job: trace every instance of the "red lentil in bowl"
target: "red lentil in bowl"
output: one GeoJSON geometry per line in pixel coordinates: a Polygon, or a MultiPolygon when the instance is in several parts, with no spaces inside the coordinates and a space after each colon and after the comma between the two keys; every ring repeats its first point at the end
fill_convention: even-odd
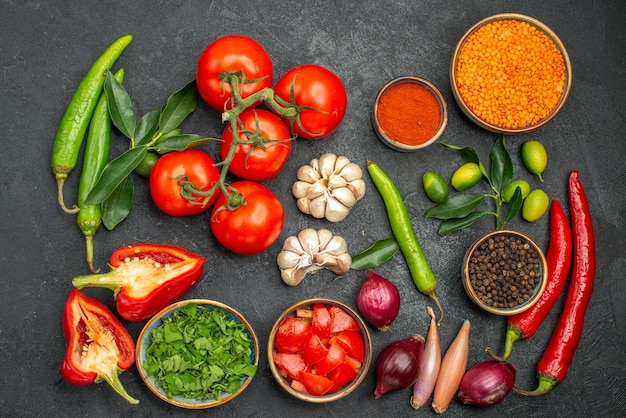
{"type": "Polygon", "coordinates": [[[518,231],[506,230],[497,230],[484,235],[475,241],[466,253],[463,263],[462,275],[464,288],[472,301],[481,308],[489,312],[500,315],[513,315],[529,309],[541,296],[545,288],[547,280],[547,266],[545,256],[537,244],[528,236],[518,231]]]}
{"type": "Polygon", "coordinates": [[[464,113],[481,127],[497,133],[514,134],[530,132],[546,124],[558,114],[568,98],[572,81],[572,70],[568,54],[562,42],[550,28],[536,19],[520,14],[506,13],[488,17],[478,22],[467,31],[457,44],[451,61],[450,76],[453,95],[464,113]]]}

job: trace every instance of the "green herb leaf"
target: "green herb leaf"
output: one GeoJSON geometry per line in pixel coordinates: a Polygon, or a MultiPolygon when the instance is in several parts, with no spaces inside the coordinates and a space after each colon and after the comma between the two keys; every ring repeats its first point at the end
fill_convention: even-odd
{"type": "Polygon", "coordinates": [[[505,135],[501,135],[494,144],[491,151],[491,180],[492,186],[498,193],[504,189],[512,180],[514,167],[511,157],[506,147],[505,135]]]}
{"type": "Polygon", "coordinates": [[[471,147],[460,147],[452,144],[442,143],[443,146],[457,151],[459,152],[462,158],[465,163],[474,163],[478,165],[484,177],[489,181],[490,177],[486,169],[482,163],[476,151],[471,147]]]}
{"type": "Polygon", "coordinates": [[[192,80],[179,90],[173,93],[168,99],[166,104],[161,113],[159,123],[160,131],[165,134],[178,127],[189,114],[194,111],[197,105],[198,96],[198,92],[196,88],[195,80],[192,80]]]}
{"type": "Polygon", "coordinates": [[[389,238],[378,240],[368,248],[353,256],[350,268],[354,270],[360,270],[378,267],[390,259],[399,249],[399,245],[394,237],[389,237],[389,238]]]}
{"type": "Polygon", "coordinates": [[[194,134],[183,134],[179,135],[161,138],[154,144],[154,150],[159,153],[162,154],[173,151],[180,151],[194,147],[207,142],[221,141],[220,139],[212,138],[194,134]]]}
{"type": "Polygon", "coordinates": [[[132,176],[129,175],[116,187],[112,193],[102,204],[102,220],[104,225],[108,230],[112,230],[128,216],[132,207],[134,192],[134,185],[132,176]]]}
{"type": "Polygon", "coordinates": [[[506,212],[503,224],[503,227],[507,223],[513,219],[520,209],[523,203],[521,188],[518,186],[515,190],[513,195],[506,206],[506,212]]]}
{"type": "Polygon", "coordinates": [[[152,137],[158,128],[158,124],[160,112],[158,108],[147,113],[142,117],[140,118],[136,127],[134,133],[135,146],[145,145],[151,141],[152,137]]]}
{"type": "Polygon", "coordinates": [[[111,72],[107,72],[104,85],[104,90],[107,95],[109,111],[113,124],[127,137],[132,139],[135,131],[136,119],[133,106],[132,101],[126,90],[115,78],[111,72]]]}
{"type": "Polygon", "coordinates": [[[432,218],[443,219],[462,218],[466,216],[484,200],[487,195],[483,194],[459,194],[450,198],[444,202],[438,204],[429,209],[426,214],[426,217],[432,218]]]}
{"type": "Polygon", "coordinates": [[[103,170],[98,181],[87,197],[85,203],[91,205],[99,204],[108,198],[113,192],[132,172],[139,164],[147,152],[147,146],[139,146],[141,147],[132,148],[127,151],[108,163],[103,170]]]}
{"type": "Polygon", "coordinates": [[[486,215],[489,212],[472,212],[467,216],[462,218],[445,220],[441,222],[438,232],[439,235],[444,235],[449,233],[466,227],[477,221],[486,215]]]}

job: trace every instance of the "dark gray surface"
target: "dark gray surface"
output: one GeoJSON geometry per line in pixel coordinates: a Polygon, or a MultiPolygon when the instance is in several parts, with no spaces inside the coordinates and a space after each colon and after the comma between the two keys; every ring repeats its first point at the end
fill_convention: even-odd
{"type": "MultiPolygon", "coordinates": [[[[459,156],[437,145],[411,155],[390,150],[377,140],[370,126],[370,106],[379,88],[392,77],[409,74],[428,78],[440,87],[449,104],[449,123],[441,141],[475,147],[485,159],[496,136],[478,128],[464,117],[452,99],[447,70],[454,45],[467,28],[489,14],[514,11],[534,16],[550,26],[567,46],[575,73],[570,99],[556,120],[535,133],[508,139],[518,175],[529,178],[520,162],[519,149],[523,140],[538,139],[545,144],[550,158],[543,185],[533,178],[532,187],[542,186],[568,210],[566,185],[569,171],[577,168],[588,194],[597,236],[597,283],[586,318],[583,337],[565,382],[542,398],[526,398],[513,393],[498,407],[480,410],[452,401],[448,416],[623,416],[626,412],[625,334],[626,324],[623,181],[625,145],[625,9],[623,1],[523,1],[517,2],[401,1],[201,2],[131,1],[126,3],[69,1],[30,2],[1,0],[0,63],[2,167],[1,259],[3,288],[0,298],[0,416],[237,416],[434,416],[430,406],[416,412],[409,407],[410,390],[394,392],[375,401],[373,368],[360,388],[346,399],[327,405],[306,404],[289,396],[274,382],[267,364],[265,345],[273,321],[286,306],[305,297],[331,296],[351,304],[364,274],[351,271],[342,279],[326,271],[307,278],[297,289],[282,284],[275,260],[283,239],[307,227],[327,227],[347,240],[353,252],[390,233],[381,199],[367,176],[368,192],[344,222],[332,225],[299,213],[289,191],[298,167],[327,151],[342,154],[365,167],[367,158],[378,162],[392,176],[406,200],[414,225],[439,282],[438,294],[448,315],[439,329],[445,351],[465,318],[473,323],[470,344],[470,365],[485,359],[485,346],[501,349],[506,321],[475,309],[463,292],[458,273],[464,251],[476,237],[494,227],[492,218],[446,237],[437,236],[437,223],[422,216],[430,205],[421,188],[420,175],[433,168],[448,178],[460,163],[459,156]],[[159,212],[150,199],[146,182],[136,181],[135,205],[129,218],[112,233],[103,229],[96,235],[95,263],[103,269],[109,254],[120,245],[145,241],[177,244],[207,256],[204,279],[185,296],[216,299],[240,310],[254,326],[262,344],[260,370],[248,389],[232,402],[209,412],[181,410],[167,405],[149,392],[133,367],[120,377],[128,391],[142,402],[132,407],[104,384],[79,387],[65,383],[59,372],[64,349],[60,315],[74,275],[87,273],[83,241],[73,216],[62,214],[56,203],[56,189],[49,165],[51,142],[68,100],[91,63],[112,40],[129,32],[136,37],[117,65],[126,68],[126,84],[140,115],[162,104],[169,94],[194,77],[196,60],[206,44],[227,33],[247,34],[259,40],[273,56],[276,78],[296,64],[314,62],[329,67],[344,80],[350,103],[344,122],[330,138],[315,142],[298,141],[283,173],[265,184],[281,198],[286,210],[286,226],[277,244],[261,255],[245,258],[226,251],[211,237],[206,215],[175,219],[159,212]]],[[[402,259],[397,256],[377,271],[397,283],[403,297],[401,313],[389,333],[373,332],[374,355],[391,341],[428,330],[427,305],[431,302],[415,290],[402,259]]],[[[535,368],[562,306],[562,300],[532,340],[517,343],[511,361],[518,367],[517,386],[530,389],[536,385],[535,368]]],[[[217,115],[202,104],[183,126],[189,132],[219,135],[222,129],[217,115]]],[[[510,226],[528,233],[545,249],[548,241],[548,216],[531,225],[518,218],[510,226]]],[[[87,291],[113,308],[111,291],[87,291]]],[[[79,179],[76,171],[65,186],[70,203],[79,179]]],[[[125,324],[136,339],[144,322],[125,324]]],[[[116,135],[112,152],[118,155],[126,142],[116,135]]],[[[216,158],[217,147],[202,146],[216,158]]]]}

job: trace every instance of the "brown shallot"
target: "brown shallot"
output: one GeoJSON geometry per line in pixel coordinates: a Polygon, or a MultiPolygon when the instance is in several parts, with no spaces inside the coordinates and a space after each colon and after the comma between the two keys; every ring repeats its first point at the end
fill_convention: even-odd
{"type": "Polygon", "coordinates": [[[439,333],[434,312],[430,306],[426,309],[431,318],[430,327],[427,336],[423,355],[420,364],[420,373],[417,380],[414,385],[413,390],[413,394],[410,401],[413,408],[417,409],[425,404],[428,400],[433,392],[440,368],[441,362],[441,354],[439,333]]]}
{"type": "Polygon", "coordinates": [[[452,343],[446,352],[443,358],[434,391],[432,406],[435,412],[439,414],[444,413],[457,391],[466,369],[469,350],[469,340],[470,324],[469,320],[465,320],[460,330],[452,343]]]}

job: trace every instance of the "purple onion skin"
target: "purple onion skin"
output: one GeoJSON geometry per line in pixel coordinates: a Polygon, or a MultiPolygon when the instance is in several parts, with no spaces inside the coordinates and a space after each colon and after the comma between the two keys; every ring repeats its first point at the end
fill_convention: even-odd
{"type": "Polygon", "coordinates": [[[359,289],[356,299],[358,308],[363,317],[372,325],[382,331],[387,331],[399,313],[400,307],[400,294],[396,286],[390,281],[369,269],[367,277],[359,289]]]}
{"type": "Polygon", "coordinates": [[[420,334],[415,334],[410,337],[393,342],[386,346],[377,357],[375,368],[376,376],[376,381],[375,398],[377,399],[385,393],[395,390],[403,389],[409,387],[417,380],[420,370],[420,362],[423,354],[425,339],[420,334]]]}
{"type": "Polygon", "coordinates": [[[466,371],[460,384],[460,389],[458,393],[459,400],[464,404],[480,407],[489,407],[500,403],[511,391],[515,381],[516,373],[516,369],[514,365],[506,362],[501,362],[494,360],[489,360],[477,364],[466,371]]]}

